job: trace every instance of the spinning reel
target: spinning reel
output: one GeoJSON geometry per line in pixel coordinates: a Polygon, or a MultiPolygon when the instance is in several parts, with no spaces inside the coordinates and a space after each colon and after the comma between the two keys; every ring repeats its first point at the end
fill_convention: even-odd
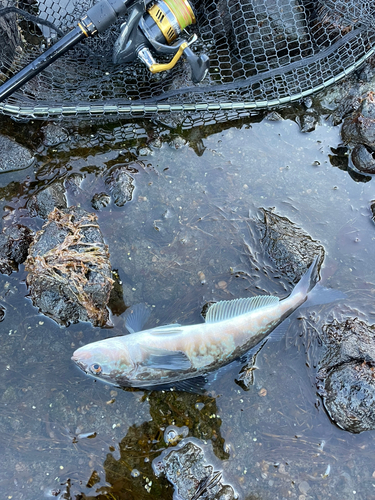
{"type": "Polygon", "coordinates": [[[129,12],[128,21],[121,26],[121,33],[114,46],[113,59],[114,64],[129,63],[138,57],[148,68],[153,74],[173,68],[183,54],[191,67],[192,81],[198,84],[205,76],[209,67],[209,58],[205,53],[197,57],[189,46],[197,40],[197,36],[193,35],[188,41],[183,38],[178,38],[182,31],[187,27],[196,22],[195,16],[192,8],[187,0],[160,0],[145,11],[143,0],[140,0],[129,12]],[[169,63],[161,64],[155,61],[152,52],[174,56],[169,63]]]}
{"type": "Polygon", "coordinates": [[[127,22],[122,25],[120,35],[115,43],[113,55],[113,63],[118,64],[132,62],[138,58],[143,61],[153,74],[173,68],[183,54],[191,66],[193,83],[198,83],[204,78],[209,67],[209,60],[207,55],[203,54],[199,56],[195,55],[189,46],[197,40],[196,34],[188,40],[178,37],[185,28],[196,22],[195,16],[188,0],[159,0],[148,8],[144,0],[102,0],[88,10],[87,14],[81,18],[76,27],[41,55],[3,84],[0,88],[0,102],[4,100],[28,81],[35,76],[79,42],[87,37],[91,37],[103,32],[121,16],[128,13],[127,22]],[[172,55],[170,63],[160,64],[154,60],[153,53],[157,54],[172,55]]]}

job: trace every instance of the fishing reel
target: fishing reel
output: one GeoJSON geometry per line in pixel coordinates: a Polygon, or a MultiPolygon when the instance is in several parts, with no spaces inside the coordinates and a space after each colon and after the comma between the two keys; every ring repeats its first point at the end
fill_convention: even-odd
{"type": "Polygon", "coordinates": [[[159,0],[146,9],[144,0],[139,0],[129,9],[127,22],[121,25],[121,32],[115,43],[113,53],[113,63],[119,64],[132,62],[138,58],[147,66],[151,73],[156,73],[172,69],[183,54],[191,68],[192,81],[197,84],[204,78],[209,68],[209,57],[205,54],[198,56],[189,47],[198,39],[195,34],[188,40],[179,37],[185,28],[195,23],[196,19],[192,7],[187,0],[159,0]],[[158,63],[154,58],[153,54],[173,56],[169,63],[158,63]]]}

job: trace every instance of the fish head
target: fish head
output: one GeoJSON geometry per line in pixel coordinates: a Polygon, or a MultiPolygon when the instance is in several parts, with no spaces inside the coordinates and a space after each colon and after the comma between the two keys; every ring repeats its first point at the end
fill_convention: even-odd
{"type": "Polygon", "coordinates": [[[91,343],[79,348],[73,354],[72,359],[79,368],[86,374],[111,384],[118,385],[127,386],[130,373],[134,368],[129,355],[116,344],[116,338],[91,343]]]}

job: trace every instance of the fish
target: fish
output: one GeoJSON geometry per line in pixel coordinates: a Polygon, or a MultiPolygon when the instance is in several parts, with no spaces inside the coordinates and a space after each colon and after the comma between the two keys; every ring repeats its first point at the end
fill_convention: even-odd
{"type": "Polygon", "coordinates": [[[178,323],[141,330],[148,318],[143,307],[134,307],[126,323],[129,334],[97,341],[78,348],[73,354],[72,359],[79,368],[88,375],[120,387],[134,387],[142,389],[173,387],[184,389],[184,384],[195,378],[203,377],[242,356],[264,339],[298,308],[306,301],[311,291],[319,281],[318,268],[319,257],[316,257],[289,296],[281,300],[276,296],[264,295],[247,298],[241,298],[214,303],[207,311],[204,323],[182,326],[178,323]]]}

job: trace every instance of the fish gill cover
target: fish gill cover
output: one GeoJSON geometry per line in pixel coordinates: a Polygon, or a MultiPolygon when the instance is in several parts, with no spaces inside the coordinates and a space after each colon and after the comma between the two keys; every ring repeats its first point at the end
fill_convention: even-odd
{"type": "MultiPolygon", "coordinates": [[[[172,70],[153,75],[140,61],[115,65],[112,61],[113,48],[125,18],[120,18],[108,29],[96,37],[81,42],[0,104],[0,112],[17,117],[30,118],[118,115],[146,115],[161,113],[180,113],[185,126],[212,121],[226,120],[254,110],[300,99],[337,81],[359,66],[374,51],[375,27],[373,19],[374,4],[368,1],[340,0],[191,0],[197,22],[187,27],[188,35],[197,34],[198,40],[192,47],[196,54],[208,54],[211,68],[199,84],[191,83],[190,67],[182,58],[172,70]]],[[[19,1],[9,0],[0,0],[0,82],[7,81],[75,26],[77,22],[95,2],[88,0],[65,0],[61,2],[50,0],[19,1]]],[[[161,63],[170,60],[169,56],[161,56],[161,63]]]]}

